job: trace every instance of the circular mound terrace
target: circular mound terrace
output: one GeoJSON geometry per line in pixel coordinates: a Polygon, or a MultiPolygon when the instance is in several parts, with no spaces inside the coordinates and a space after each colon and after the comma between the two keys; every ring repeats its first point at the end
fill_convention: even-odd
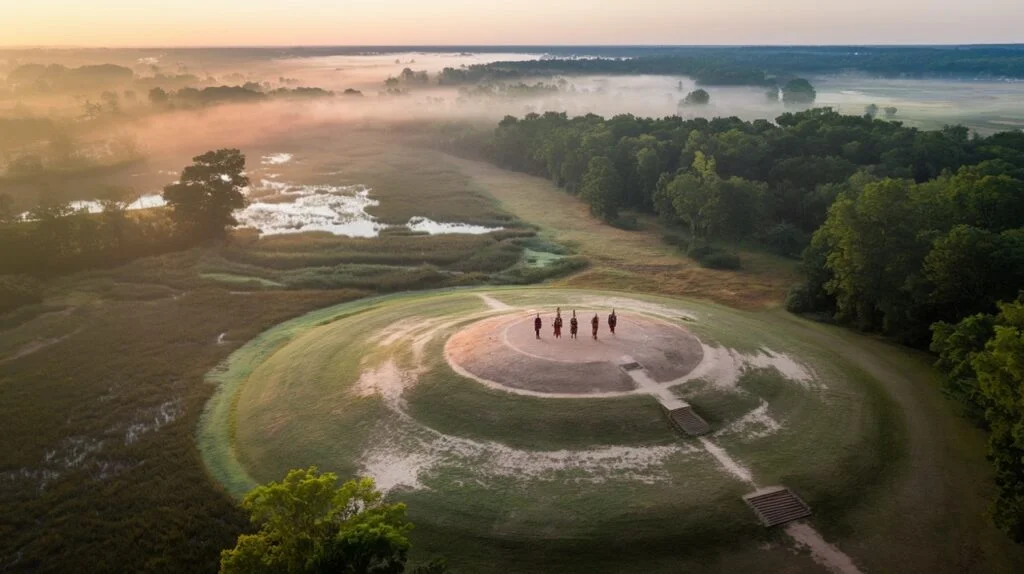
{"type": "Polygon", "coordinates": [[[582,310],[577,312],[581,322],[578,339],[570,339],[567,313],[561,338],[555,338],[552,329],[553,315],[541,315],[544,323],[540,339],[534,333],[534,315],[519,313],[487,319],[474,323],[451,336],[445,347],[446,358],[453,367],[476,378],[514,389],[545,393],[570,394],[621,393],[635,390],[638,386],[629,372],[641,369],[657,383],[670,383],[686,376],[700,363],[703,353],[700,341],[685,328],[652,318],[620,313],[615,336],[608,331],[605,313],[599,313],[601,323],[597,340],[592,339],[590,323],[595,311],[582,310]]]}
{"type": "Polygon", "coordinates": [[[237,497],[294,469],[314,465],[343,477],[372,476],[378,487],[408,504],[415,547],[436,549],[466,571],[593,571],[638,571],[682,559],[686,549],[742,548],[758,559],[776,557],[771,570],[792,566],[792,544],[764,552],[759,522],[743,497],[779,485],[792,488],[817,513],[825,507],[829,520],[840,520],[891,457],[885,447],[893,437],[888,403],[875,397],[870,380],[802,329],[769,314],[745,313],[705,303],[652,296],[565,289],[497,289],[400,294],[335,305],[280,324],[239,348],[209,378],[218,385],[199,426],[200,449],[212,475],[237,497]],[[688,435],[686,413],[698,414],[707,427],[698,438],[688,435]],[[566,324],[561,340],[553,337],[554,308],[561,307],[566,324]],[[574,308],[580,320],[579,339],[569,338],[568,320],[574,308]],[[615,308],[620,319],[616,336],[607,331],[607,314],[615,308]],[[523,548],[534,548],[543,543],[542,558],[524,561],[523,548]],[[539,309],[544,323],[541,340],[535,339],[532,323],[539,309]],[[597,311],[601,321],[598,341],[590,337],[590,320],[597,311]],[[581,569],[579,555],[593,556],[581,569]]]}

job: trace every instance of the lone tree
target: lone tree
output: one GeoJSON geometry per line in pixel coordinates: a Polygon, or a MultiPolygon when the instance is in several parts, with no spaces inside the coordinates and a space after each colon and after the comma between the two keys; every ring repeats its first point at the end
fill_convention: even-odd
{"type": "Polygon", "coordinates": [[[865,107],[865,115],[873,119],[879,113],[879,108],[876,104],[872,103],[865,107]]]}
{"type": "Polygon", "coordinates": [[[219,149],[193,158],[193,164],[184,169],[179,181],[164,188],[163,197],[172,210],[172,217],[180,230],[198,239],[209,239],[223,237],[228,227],[237,224],[232,212],[245,206],[245,198],[241,190],[249,185],[249,179],[244,175],[245,157],[238,149],[219,149]]]}
{"type": "Polygon", "coordinates": [[[816,98],[816,91],[810,83],[810,82],[802,78],[796,78],[791,80],[783,87],[782,92],[783,102],[787,104],[813,104],[816,98]]]}
{"type": "Polygon", "coordinates": [[[886,118],[891,118],[895,116],[897,112],[897,108],[892,106],[889,106],[884,108],[884,113],[886,118]]]}
{"type": "Polygon", "coordinates": [[[709,93],[703,89],[697,89],[687,94],[681,104],[686,106],[693,105],[705,105],[709,103],[710,99],[709,93]]]}
{"type": "Polygon", "coordinates": [[[370,478],[347,482],[338,488],[335,473],[318,473],[316,467],[291,470],[281,483],[274,482],[256,488],[243,499],[242,506],[259,529],[255,534],[241,534],[235,547],[221,552],[220,572],[224,574],[309,573],[397,574],[404,572],[410,544],[406,535],[413,525],[406,519],[406,506],[401,503],[387,504],[370,478]]]}

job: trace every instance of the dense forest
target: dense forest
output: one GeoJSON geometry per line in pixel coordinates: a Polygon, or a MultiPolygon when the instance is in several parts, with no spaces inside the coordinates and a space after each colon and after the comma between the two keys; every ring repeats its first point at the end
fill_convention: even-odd
{"type": "Polygon", "coordinates": [[[505,118],[493,132],[481,138],[469,132],[451,135],[448,144],[465,153],[481,154],[500,166],[546,177],[588,204],[593,214],[617,226],[631,227],[636,221],[622,211],[653,214],[686,234],[665,237],[712,267],[736,267],[740,260],[719,246],[751,241],[784,255],[802,257],[807,282],[794,287],[786,303],[790,311],[808,313],[939,353],[939,367],[950,375],[946,391],[979,423],[992,431],[991,456],[998,466],[1000,495],[994,514],[999,526],[1024,541],[1024,405],[1019,389],[1024,379],[1024,299],[1017,299],[1024,284],[1024,133],[1018,131],[979,137],[958,126],[926,132],[870,116],[845,116],[826,108],[783,114],[775,120],[645,118],[623,115],[607,119],[594,115],[570,118],[559,112],[505,118]]]}
{"type": "Polygon", "coordinates": [[[778,79],[803,74],[830,74],[854,72],[886,77],[1024,78],[1024,50],[1018,46],[870,47],[835,47],[699,47],[598,49],[577,55],[592,57],[556,57],[527,61],[505,61],[443,70],[438,79],[439,83],[451,85],[499,80],[514,80],[562,75],[634,75],[645,74],[690,76],[700,85],[774,85],[778,79]]]}

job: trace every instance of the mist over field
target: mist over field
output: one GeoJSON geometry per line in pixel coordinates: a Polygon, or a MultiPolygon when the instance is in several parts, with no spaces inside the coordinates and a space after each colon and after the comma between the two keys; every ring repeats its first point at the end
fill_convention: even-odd
{"type": "MultiPolygon", "coordinates": [[[[314,572],[749,572],[1024,571],[1024,488],[1020,359],[1024,352],[1024,47],[1016,45],[922,46],[372,46],[0,49],[0,437],[0,571],[314,572]]],[[[549,21],[513,2],[500,8],[542,30],[580,24],[549,21]]],[[[426,28],[428,24],[401,12],[386,20],[426,28]]],[[[268,5],[264,18],[297,6],[268,5]]]]}

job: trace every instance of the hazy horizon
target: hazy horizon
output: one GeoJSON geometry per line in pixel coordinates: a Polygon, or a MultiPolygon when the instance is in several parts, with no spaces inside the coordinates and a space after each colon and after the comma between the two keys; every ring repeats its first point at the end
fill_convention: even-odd
{"type": "Polygon", "coordinates": [[[71,0],[45,0],[8,7],[0,28],[0,47],[95,47],[122,48],[333,46],[453,46],[700,45],[723,46],[750,45],[921,45],[1008,44],[1024,42],[1024,5],[1016,0],[983,0],[955,6],[941,0],[865,0],[857,4],[822,5],[814,0],[779,0],[766,10],[764,4],[741,0],[724,0],[712,6],[689,2],[667,3],[660,0],[640,0],[596,7],[586,0],[566,0],[556,3],[533,0],[510,0],[499,6],[485,6],[465,0],[438,0],[428,3],[405,0],[350,0],[341,6],[327,0],[305,0],[286,4],[265,0],[225,0],[214,5],[198,0],[179,0],[172,5],[150,1],[100,0],[85,4],[71,0]]]}

